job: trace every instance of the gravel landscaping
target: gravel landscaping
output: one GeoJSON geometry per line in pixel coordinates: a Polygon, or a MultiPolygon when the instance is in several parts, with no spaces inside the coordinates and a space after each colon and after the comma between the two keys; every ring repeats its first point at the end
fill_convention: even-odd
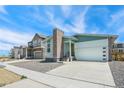
{"type": "Polygon", "coordinates": [[[29,69],[35,71],[41,72],[44,73],[56,68],[63,65],[63,63],[49,62],[42,62],[44,63],[40,62],[36,62],[30,61],[32,62],[25,62],[11,63],[11,65],[12,65],[24,68],[29,69]]]}
{"type": "Polygon", "coordinates": [[[116,85],[116,87],[120,88],[124,88],[124,62],[109,62],[109,64],[111,71],[113,75],[114,80],[116,85]]]}

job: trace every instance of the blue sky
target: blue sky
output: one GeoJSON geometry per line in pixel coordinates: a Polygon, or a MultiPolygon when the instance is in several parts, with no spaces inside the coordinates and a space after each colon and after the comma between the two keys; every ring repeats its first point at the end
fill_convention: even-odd
{"type": "Polygon", "coordinates": [[[6,55],[11,48],[16,45],[26,45],[28,41],[30,41],[35,33],[40,33],[46,35],[51,35],[54,27],[57,27],[63,30],[66,35],[71,35],[77,33],[85,33],[104,34],[115,34],[119,35],[118,42],[123,42],[124,40],[124,36],[123,38],[124,32],[124,6],[26,6],[20,5],[22,6],[0,6],[0,55],[6,55]]]}

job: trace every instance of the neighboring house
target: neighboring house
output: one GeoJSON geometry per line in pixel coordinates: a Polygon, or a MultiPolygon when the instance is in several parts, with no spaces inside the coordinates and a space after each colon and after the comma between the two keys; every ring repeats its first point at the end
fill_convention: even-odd
{"type": "Polygon", "coordinates": [[[76,34],[72,36],[64,36],[64,32],[59,29],[55,28],[53,31],[53,36],[51,36],[47,37],[42,35],[36,34],[35,35],[32,40],[31,42],[28,42],[28,46],[26,49],[26,58],[44,58],[48,61],[61,61],[66,60],[64,61],[80,60],[97,61],[111,61],[112,59],[112,54],[111,56],[112,50],[112,45],[113,45],[115,40],[116,40],[118,36],[116,35],[112,35],[94,34],[76,34]]]}
{"type": "Polygon", "coordinates": [[[124,43],[114,43],[113,46],[113,52],[124,53],[124,43]]]}
{"type": "Polygon", "coordinates": [[[28,47],[26,49],[26,58],[32,58],[39,59],[44,58],[43,50],[44,46],[43,48],[43,42],[47,37],[36,33],[32,40],[33,41],[28,42],[28,47]]]}
{"type": "Polygon", "coordinates": [[[124,61],[124,43],[114,43],[113,45],[112,54],[113,60],[120,61],[124,61]]]}
{"type": "Polygon", "coordinates": [[[10,53],[11,58],[20,59],[25,58],[26,54],[26,46],[19,46],[21,47],[13,46],[15,47],[11,49],[11,55],[10,53]]]}

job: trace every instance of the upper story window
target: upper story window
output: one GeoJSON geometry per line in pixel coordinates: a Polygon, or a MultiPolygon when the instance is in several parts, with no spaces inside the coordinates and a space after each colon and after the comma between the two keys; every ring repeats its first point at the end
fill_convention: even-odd
{"type": "Polygon", "coordinates": [[[39,39],[38,41],[38,45],[41,45],[41,40],[39,39]]]}
{"type": "Polygon", "coordinates": [[[37,46],[37,40],[35,40],[34,39],[33,44],[34,47],[37,46]]]}
{"type": "Polygon", "coordinates": [[[28,46],[30,47],[34,46],[32,44],[32,42],[28,42],[28,46]]]}

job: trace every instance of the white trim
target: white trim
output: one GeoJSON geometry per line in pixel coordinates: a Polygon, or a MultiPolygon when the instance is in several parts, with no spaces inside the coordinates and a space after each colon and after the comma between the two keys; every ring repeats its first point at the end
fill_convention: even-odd
{"type": "Polygon", "coordinates": [[[41,51],[33,51],[36,52],[43,52],[41,51]]]}
{"type": "Polygon", "coordinates": [[[64,43],[69,43],[71,41],[71,43],[75,43],[75,42],[71,40],[67,40],[69,41],[64,41],[64,43]]]}

